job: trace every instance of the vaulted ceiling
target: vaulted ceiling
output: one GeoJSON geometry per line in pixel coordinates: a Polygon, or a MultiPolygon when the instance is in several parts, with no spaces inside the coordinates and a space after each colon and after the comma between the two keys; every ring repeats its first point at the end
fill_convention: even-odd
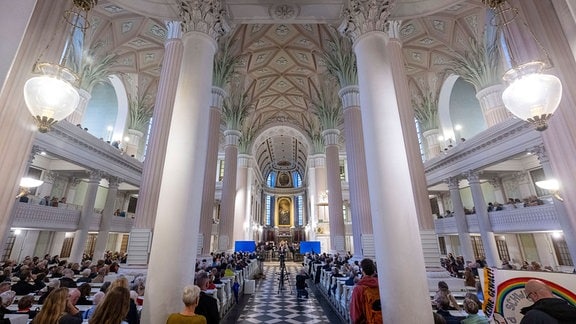
{"type": "MultiPolygon", "coordinates": [[[[308,99],[316,93],[324,68],[320,55],[330,38],[328,23],[337,24],[344,1],[295,1],[288,4],[279,4],[275,1],[260,1],[254,4],[243,1],[225,1],[233,23],[237,23],[233,32],[233,37],[243,55],[239,69],[242,73],[247,91],[254,107],[247,122],[257,131],[252,152],[264,177],[270,170],[295,170],[304,175],[308,156],[312,151],[311,143],[306,131],[307,126],[312,118],[312,108],[308,99]]],[[[399,0],[394,17],[410,17],[426,12],[433,12],[424,17],[403,20],[401,32],[406,69],[412,93],[421,92],[426,87],[438,91],[445,77],[446,64],[455,54],[466,49],[470,37],[481,34],[485,27],[485,9],[480,0],[458,1],[432,0],[399,0]]],[[[103,41],[109,50],[121,55],[113,70],[120,72],[139,75],[137,82],[149,94],[156,94],[166,33],[163,19],[149,17],[177,17],[176,1],[166,0],[101,0],[89,17],[92,25],[88,35],[89,39],[103,41]]]]}

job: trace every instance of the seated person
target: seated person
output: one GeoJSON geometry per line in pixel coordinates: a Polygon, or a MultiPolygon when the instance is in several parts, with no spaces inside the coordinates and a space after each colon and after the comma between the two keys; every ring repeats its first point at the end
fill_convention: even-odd
{"type": "MultiPolygon", "coordinates": [[[[489,321],[486,317],[478,315],[479,310],[477,301],[474,300],[470,298],[465,298],[464,303],[464,309],[468,314],[468,315],[465,319],[461,320],[461,324],[487,324],[490,322],[489,321]]],[[[471,295],[474,296],[476,295],[471,295]]]]}
{"type": "Polygon", "coordinates": [[[89,320],[92,316],[96,308],[103,299],[105,295],[105,293],[100,291],[93,296],[93,306],[84,312],[83,317],[84,320],[89,320]]]}
{"type": "Polygon", "coordinates": [[[18,309],[16,313],[17,314],[24,314],[28,315],[29,319],[33,319],[34,317],[37,313],[37,311],[31,310],[31,308],[34,303],[34,297],[30,295],[26,295],[21,298],[18,302],[18,309]]]}
{"type": "Polygon", "coordinates": [[[0,318],[4,318],[4,314],[11,314],[15,312],[7,308],[13,303],[16,293],[13,291],[7,291],[0,294],[0,313],[1,317],[0,318]]]}
{"type": "Polygon", "coordinates": [[[440,298],[436,300],[437,314],[439,314],[445,319],[447,324],[460,324],[461,322],[465,317],[459,317],[451,315],[449,311],[450,307],[450,301],[445,296],[441,296],[440,298]]]}
{"type": "Polygon", "coordinates": [[[448,304],[447,308],[444,309],[449,310],[458,310],[460,309],[457,303],[457,302],[451,293],[448,286],[446,282],[442,281],[438,281],[438,290],[435,295],[434,298],[433,303],[437,308],[438,306],[439,300],[444,298],[448,300],[448,304]]]}
{"type": "Polygon", "coordinates": [[[82,277],[78,278],[76,281],[77,284],[86,283],[90,283],[91,281],[90,274],[91,276],[91,271],[88,267],[87,269],[84,269],[81,273],[82,277]]]}
{"type": "MultiPolygon", "coordinates": [[[[331,281],[329,282],[332,282],[332,278],[337,278],[344,277],[340,272],[338,267],[334,267],[332,270],[332,274],[330,278],[331,281]]],[[[335,281],[329,292],[330,293],[334,294],[336,291],[337,287],[337,283],[335,281]]]]}
{"type": "Polygon", "coordinates": [[[40,291],[42,293],[38,301],[38,304],[43,304],[48,295],[54,290],[60,287],[60,283],[59,279],[53,279],[46,285],[47,286],[40,291]]]}
{"type": "Polygon", "coordinates": [[[22,271],[19,277],[19,281],[12,285],[11,291],[12,290],[14,291],[16,295],[26,295],[35,292],[39,290],[36,286],[29,283],[30,277],[30,272],[28,271],[22,271]]]}
{"type": "Polygon", "coordinates": [[[89,295],[90,297],[91,291],[91,285],[88,283],[83,283],[76,289],[80,292],[80,296],[77,301],[76,305],[91,305],[93,304],[91,300],[88,300],[89,295]]]}
{"type": "Polygon", "coordinates": [[[75,280],[74,279],[74,271],[71,269],[64,269],[62,273],[63,273],[63,277],[60,278],[60,287],[75,288],[77,288],[77,284],[75,280]]]}
{"type": "Polygon", "coordinates": [[[301,269],[296,277],[296,282],[297,298],[308,298],[308,291],[306,290],[307,286],[306,280],[310,278],[309,277],[305,271],[304,269],[301,269]]]}

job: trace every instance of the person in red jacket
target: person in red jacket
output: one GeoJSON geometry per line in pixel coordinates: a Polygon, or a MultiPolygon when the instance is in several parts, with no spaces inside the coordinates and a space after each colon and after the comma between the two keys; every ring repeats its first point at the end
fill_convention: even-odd
{"type": "MultiPolygon", "coordinates": [[[[350,318],[352,323],[357,324],[369,323],[370,320],[366,310],[365,290],[370,289],[379,289],[378,279],[376,273],[376,267],[374,263],[371,259],[365,258],[360,262],[360,266],[362,273],[362,277],[356,284],[352,293],[350,305],[350,318]]],[[[380,319],[381,317],[381,309],[380,312],[380,319]]]]}

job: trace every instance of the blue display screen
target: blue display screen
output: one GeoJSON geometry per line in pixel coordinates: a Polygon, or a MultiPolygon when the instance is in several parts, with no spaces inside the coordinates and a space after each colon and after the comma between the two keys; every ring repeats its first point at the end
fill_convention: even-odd
{"type": "Polygon", "coordinates": [[[310,253],[314,253],[318,254],[321,253],[321,246],[320,241],[301,241],[300,244],[300,254],[310,253]]]}
{"type": "Polygon", "coordinates": [[[256,242],[254,241],[235,241],[235,252],[246,252],[250,253],[255,252],[256,244],[256,242]]]}

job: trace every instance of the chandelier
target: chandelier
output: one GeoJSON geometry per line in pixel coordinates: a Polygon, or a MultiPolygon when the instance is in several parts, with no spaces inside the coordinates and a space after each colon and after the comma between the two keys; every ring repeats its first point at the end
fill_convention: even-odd
{"type": "Polygon", "coordinates": [[[503,79],[508,85],[504,91],[502,97],[505,106],[514,115],[530,123],[539,131],[545,131],[548,127],[548,122],[559,105],[562,95],[562,84],[556,76],[543,72],[552,66],[548,53],[532,32],[526,23],[520,16],[517,8],[511,7],[506,0],[482,0],[486,5],[494,11],[495,16],[494,20],[497,27],[502,29],[501,34],[512,67],[504,74],[503,79]],[[539,59],[524,63],[519,63],[514,53],[515,49],[510,46],[511,28],[511,23],[515,23],[518,28],[526,30],[530,37],[544,55],[545,59],[539,59]]]}
{"type": "Polygon", "coordinates": [[[83,38],[84,30],[88,28],[87,12],[97,4],[97,0],[72,0],[73,4],[72,8],[64,13],[64,19],[71,27],[67,37],[63,53],[58,63],[46,62],[40,62],[43,53],[42,52],[33,67],[33,73],[37,74],[25,82],[24,89],[24,97],[27,108],[34,118],[40,132],[44,133],[50,130],[51,126],[71,114],[77,107],[80,101],[80,97],[78,89],[79,85],[79,78],[71,69],[66,66],[66,60],[78,31],[80,31],[83,38]]]}

